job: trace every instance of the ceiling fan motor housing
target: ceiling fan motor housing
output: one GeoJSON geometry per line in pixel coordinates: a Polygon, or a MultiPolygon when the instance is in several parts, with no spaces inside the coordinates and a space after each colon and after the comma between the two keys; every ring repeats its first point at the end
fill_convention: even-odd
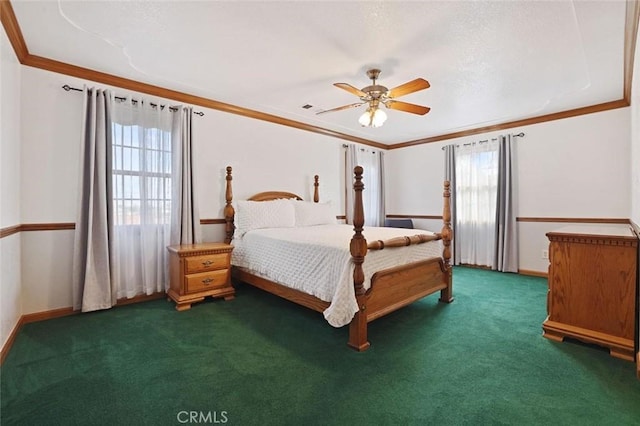
{"type": "Polygon", "coordinates": [[[369,69],[366,74],[371,79],[373,84],[365,87],[361,90],[368,95],[365,97],[361,97],[361,100],[366,101],[379,100],[388,93],[388,89],[384,86],[375,84],[381,72],[381,69],[369,69]]]}
{"type": "Polygon", "coordinates": [[[365,87],[361,90],[367,94],[366,98],[365,96],[360,98],[364,101],[375,100],[379,100],[388,93],[388,89],[384,86],[380,85],[372,85],[365,87]]]}

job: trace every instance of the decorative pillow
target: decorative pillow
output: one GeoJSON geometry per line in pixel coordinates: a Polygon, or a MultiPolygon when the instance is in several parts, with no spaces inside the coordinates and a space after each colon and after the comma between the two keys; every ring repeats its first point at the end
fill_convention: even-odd
{"type": "Polygon", "coordinates": [[[235,216],[234,221],[236,228],[234,236],[241,237],[247,232],[253,229],[270,228],[291,227],[295,227],[295,211],[293,206],[289,200],[285,199],[280,199],[269,201],[236,201],[235,216]]]}
{"type": "Polygon", "coordinates": [[[327,224],[337,224],[336,216],[331,203],[318,203],[292,200],[291,203],[295,209],[295,226],[297,227],[318,225],[327,224]]]}

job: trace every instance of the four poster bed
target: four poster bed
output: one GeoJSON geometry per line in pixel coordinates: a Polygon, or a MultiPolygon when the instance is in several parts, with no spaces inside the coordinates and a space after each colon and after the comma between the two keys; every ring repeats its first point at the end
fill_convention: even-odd
{"type": "Polygon", "coordinates": [[[440,290],[440,302],[453,302],[450,243],[452,238],[449,181],[444,182],[443,228],[439,234],[409,229],[367,227],[366,234],[372,239],[368,244],[363,233],[364,217],[362,197],[362,166],[355,167],[353,225],[337,224],[335,212],[318,202],[318,176],[315,176],[313,203],[304,201],[296,194],[280,191],[261,192],[246,200],[233,202],[232,189],[232,167],[226,167],[226,204],[224,210],[226,225],[226,242],[234,245],[232,260],[232,275],[234,280],[244,282],[324,314],[330,324],[337,327],[349,324],[349,347],[364,352],[370,345],[367,336],[367,323],[440,290]],[[332,214],[332,220],[327,220],[327,211],[332,214]]]}

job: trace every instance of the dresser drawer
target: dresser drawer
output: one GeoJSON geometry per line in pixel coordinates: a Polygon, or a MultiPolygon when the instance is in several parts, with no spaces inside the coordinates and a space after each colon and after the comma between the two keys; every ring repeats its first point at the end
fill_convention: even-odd
{"type": "Polygon", "coordinates": [[[186,292],[189,293],[207,290],[225,286],[228,284],[229,274],[229,269],[225,269],[221,270],[218,270],[193,274],[185,276],[186,284],[186,292]]]}
{"type": "Polygon", "coordinates": [[[190,257],[185,258],[185,273],[189,274],[194,273],[221,269],[225,269],[229,267],[229,253],[220,253],[218,254],[214,254],[190,257]]]}

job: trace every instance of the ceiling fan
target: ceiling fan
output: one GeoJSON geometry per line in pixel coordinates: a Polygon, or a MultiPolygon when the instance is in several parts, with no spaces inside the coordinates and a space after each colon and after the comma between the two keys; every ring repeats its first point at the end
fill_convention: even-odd
{"type": "Polygon", "coordinates": [[[359,89],[347,83],[334,83],[335,86],[356,95],[360,98],[360,102],[342,106],[335,108],[318,112],[316,115],[358,107],[367,104],[368,106],[367,111],[360,117],[359,121],[362,126],[373,127],[378,127],[382,125],[386,119],[386,114],[380,108],[380,103],[387,108],[411,113],[419,115],[423,115],[429,112],[431,108],[423,106],[395,100],[395,98],[429,88],[430,86],[429,82],[421,78],[418,78],[403,84],[392,89],[388,89],[384,86],[377,84],[377,80],[381,71],[378,69],[369,69],[366,74],[372,81],[372,85],[359,89]]]}

